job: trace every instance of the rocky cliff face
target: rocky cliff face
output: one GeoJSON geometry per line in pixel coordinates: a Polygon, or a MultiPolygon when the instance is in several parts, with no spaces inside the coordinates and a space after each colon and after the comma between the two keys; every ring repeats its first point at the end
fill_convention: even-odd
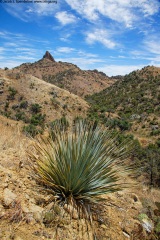
{"type": "Polygon", "coordinates": [[[45,58],[51,61],[55,62],[54,58],[53,57],[49,52],[50,51],[46,51],[45,55],[42,57],[45,58]]]}

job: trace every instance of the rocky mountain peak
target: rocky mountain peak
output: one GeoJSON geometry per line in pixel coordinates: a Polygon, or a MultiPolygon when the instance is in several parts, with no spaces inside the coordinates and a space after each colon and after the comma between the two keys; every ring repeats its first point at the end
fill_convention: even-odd
{"type": "Polygon", "coordinates": [[[45,58],[51,61],[55,62],[55,61],[53,57],[50,53],[49,51],[46,51],[45,55],[42,57],[45,58]]]}

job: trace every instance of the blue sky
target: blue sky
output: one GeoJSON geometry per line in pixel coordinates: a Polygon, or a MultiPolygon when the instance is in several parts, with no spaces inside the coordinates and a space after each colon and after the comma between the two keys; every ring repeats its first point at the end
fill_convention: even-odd
{"type": "Polygon", "coordinates": [[[57,0],[57,4],[52,0],[52,3],[17,3],[21,0],[10,0],[10,3],[6,3],[2,0],[0,4],[0,68],[8,67],[11,68],[19,65],[25,62],[34,62],[42,58],[46,50],[50,51],[56,61],[71,62],[83,69],[97,69],[104,72],[110,76],[112,75],[125,74],[148,65],[160,66],[160,2],[157,0],[57,0]]]}

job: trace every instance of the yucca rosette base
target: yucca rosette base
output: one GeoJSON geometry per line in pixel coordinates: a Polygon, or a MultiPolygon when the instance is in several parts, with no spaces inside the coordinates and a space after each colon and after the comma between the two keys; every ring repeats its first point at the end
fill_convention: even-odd
{"type": "Polygon", "coordinates": [[[46,190],[53,194],[55,201],[59,203],[61,206],[72,205],[78,212],[79,216],[83,216],[88,219],[92,218],[92,213],[97,206],[101,206],[105,199],[105,195],[122,189],[126,186],[120,181],[128,171],[127,166],[126,168],[124,162],[127,152],[128,154],[128,147],[124,144],[118,144],[115,137],[112,133],[100,126],[96,126],[85,121],[79,121],[68,131],[63,131],[63,129],[58,122],[54,129],[54,137],[51,136],[39,139],[35,144],[36,154],[30,153],[31,159],[35,161],[34,170],[34,175],[39,183],[43,185],[46,190]]]}

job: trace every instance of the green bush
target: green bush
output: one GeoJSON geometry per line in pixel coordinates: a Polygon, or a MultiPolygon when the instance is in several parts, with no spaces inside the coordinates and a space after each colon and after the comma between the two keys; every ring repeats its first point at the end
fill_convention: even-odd
{"type": "Polygon", "coordinates": [[[106,123],[107,126],[111,128],[117,128],[117,127],[122,131],[129,130],[131,127],[131,123],[130,123],[126,120],[120,119],[114,118],[116,119],[108,119],[106,123]]]}
{"type": "Polygon", "coordinates": [[[11,116],[11,111],[6,111],[2,114],[8,118],[12,117],[11,116]]]}
{"type": "Polygon", "coordinates": [[[54,128],[54,139],[50,136],[47,138],[40,138],[38,142],[35,142],[36,155],[32,151],[30,154],[31,162],[36,161],[36,163],[33,167],[34,171],[33,175],[36,179],[45,189],[47,191],[53,195],[53,201],[55,201],[62,206],[66,205],[72,205],[77,211],[79,215],[83,215],[88,220],[92,218],[93,208],[96,209],[103,206],[104,195],[110,193],[123,189],[126,185],[120,182],[121,177],[124,177],[128,171],[124,164],[126,155],[129,149],[124,143],[118,144],[114,135],[110,132],[100,126],[88,123],[84,121],[78,121],[70,131],[62,131],[63,127],[61,122],[57,122],[54,128]]]}
{"type": "Polygon", "coordinates": [[[5,102],[4,110],[7,111],[9,107],[9,101],[5,102]]]}
{"type": "Polygon", "coordinates": [[[132,159],[139,170],[139,174],[145,173],[145,175],[148,181],[148,184],[155,187],[159,187],[160,185],[160,149],[158,145],[158,139],[157,142],[154,144],[150,144],[146,147],[144,148],[139,144],[136,149],[137,150],[132,153],[132,159]]]}
{"type": "Polygon", "coordinates": [[[31,109],[31,112],[36,114],[40,112],[41,112],[41,108],[42,108],[39,104],[35,103],[36,104],[31,104],[30,111],[31,109]]]}
{"type": "Polygon", "coordinates": [[[9,93],[8,97],[7,95],[8,100],[14,100],[15,98],[15,94],[16,96],[17,90],[15,88],[11,87],[8,88],[9,93]]]}
{"type": "Polygon", "coordinates": [[[160,130],[158,129],[156,130],[152,130],[150,134],[152,136],[160,135],[160,130]]]}
{"type": "Polygon", "coordinates": [[[156,226],[155,231],[156,233],[160,234],[160,222],[158,222],[156,226]]]}
{"type": "Polygon", "coordinates": [[[22,101],[20,104],[20,108],[22,108],[27,109],[28,105],[28,101],[22,101]]]}
{"type": "Polygon", "coordinates": [[[15,114],[16,120],[20,121],[19,120],[25,121],[25,117],[26,119],[25,114],[24,112],[18,112],[15,114]]]}
{"type": "Polygon", "coordinates": [[[31,120],[30,119],[31,124],[36,125],[34,126],[40,125],[41,127],[44,123],[46,115],[44,113],[43,116],[40,112],[39,114],[36,114],[32,115],[31,120]]]}
{"type": "Polygon", "coordinates": [[[23,127],[23,132],[28,136],[35,137],[40,131],[36,128],[37,127],[31,124],[28,125],[23,127]]]}

